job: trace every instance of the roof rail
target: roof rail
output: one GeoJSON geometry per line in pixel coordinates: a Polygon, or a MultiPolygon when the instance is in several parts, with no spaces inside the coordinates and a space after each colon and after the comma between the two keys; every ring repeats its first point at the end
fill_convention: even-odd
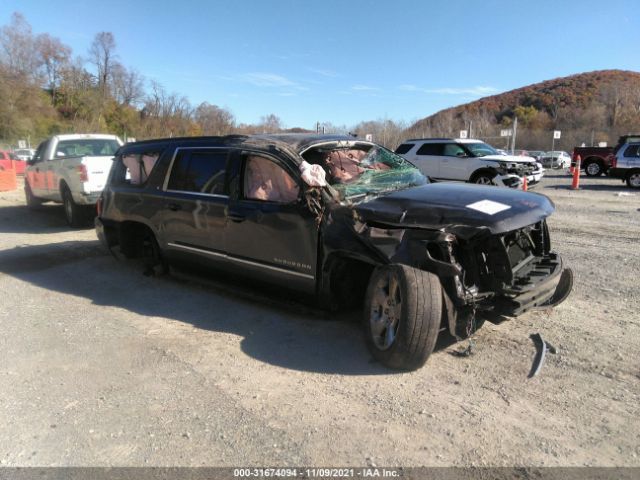
{"type": "Polygon", "coordinates": [[[441,141],[454,140],[453,138],[438,138],[432,137],[434,138],[420,138],[410,139],[403,141],[403,143],[408,142],[414,141],[433,140],[441,141]]]}

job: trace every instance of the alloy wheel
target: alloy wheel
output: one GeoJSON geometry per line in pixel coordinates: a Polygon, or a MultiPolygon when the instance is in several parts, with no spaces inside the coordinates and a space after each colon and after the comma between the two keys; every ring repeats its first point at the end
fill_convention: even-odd
{"type": "Polygon", "coordinates": [[[402,310],[402,302],[401,289],[396,274],[392,272],[381,277],[376,285],[376,289],[372,301],[370,315],[370,326],[372,338],[376,347],[381,350],[388,350],[393,344],[396,338],[402,310]]]}

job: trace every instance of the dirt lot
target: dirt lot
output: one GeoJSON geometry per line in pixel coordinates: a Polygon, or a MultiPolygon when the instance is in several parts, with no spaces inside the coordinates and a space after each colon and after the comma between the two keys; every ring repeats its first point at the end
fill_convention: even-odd
{"type": "Polygon", "coordinates": [[[465,359],[449,354],[465,345],[443,343],[424,368],[412,373],[394,373],[373,362],[365,347],[359,325],[349,321],[350,313],[331,318],[287,299],[270,299],[255,290],[225,284],[223,277],[204,284],[180,277],[146,278],[136,265],[119,263],[100,249],[93,230],[71,230],[65,226],[61,207],[49,205],[34,213],[25,208],[21,191],[0,194],[0,461],[2,465],[127,465],[197,466],[290,465],[468,466],[555,465],[640,466],[640,291],[638,284],[640,221],[640,194],[608,178],[584,179],[581,191],[569,191],[569,176],[550,174],[536,190],[554,199],[558,210],[550,220],[553,244],[576,273],[576,286],[570,299],[551,313],[535,313],[498,325],[486,324],[475,337],[475,354],[465,359]],[[560,351],[549,356],[538,378],[527,379],[535,349],[529,335],[537,331],[560,351]]]}

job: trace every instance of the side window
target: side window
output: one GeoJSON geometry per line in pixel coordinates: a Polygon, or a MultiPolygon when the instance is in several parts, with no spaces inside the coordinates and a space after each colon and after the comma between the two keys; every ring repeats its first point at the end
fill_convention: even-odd
{"type": "Polygon", "coordinates": [[[416,144],[408,143],[404,143],[397,147],[395,151],[396,154],[401,154],[399,155],[405,154],[411,150],[414,146],[416,144]]]}
{"type": "Polygon", "coordinates": [[[624,157],[634,157],[639,156],[639,150],[640,145],[632,145],[628,147],[627,148],[624,153],[624,157]]]}
{"type": "Polygon", "coordinates": [[[416,151],[417,155],[424,155],[439,156],[443,154],[443,145],[439,143],[425,143],[416,151]]]}
{"type": "Polygon", "coordinates": [[[466,152],[465,151],[460,145],[453,143],[445,144],[443,156],[447,156],[460,157],[467,156],[466,152]]]}
{"type": "Polygon", "coordinates": [[[38,147],[32,159],[33,163],[34,163],[42,161],[42,155],[44,151],[46,146],[46,142],[42,142],[38,147]]]}
{"type": "Polygon", "coordinates": [[[246,157],[245,163],[243,189],[244,197],[248,199],[282,203],[292,203],[297,200],[300,192],[300,187],[291,176],[283,168],[267,158],[251,155],[246,157]]]}
{"type": "Polygon", "coordinates": [[[174,162],[167,188],[170,190],[222,195],[225,194],[225,177],[227,165],[227,152],[218,150],[212,151],[194,151],[186,150],[184,151],[179,151],[174,162]]]}
{"type": "Polygon", "coordinates": [[[132,185],[140,185],[144,184],[151,173],[161,153],[156,151],[151,151],[140,154],[124,154],[121,158],[122,163],[125,167],[124,176],[120,175],[119,180],[123,183],[128,183],[132,185]]]}

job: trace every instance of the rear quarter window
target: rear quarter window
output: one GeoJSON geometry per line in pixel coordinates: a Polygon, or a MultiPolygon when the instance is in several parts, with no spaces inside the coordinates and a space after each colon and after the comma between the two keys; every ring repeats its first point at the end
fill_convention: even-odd
{"type": "Polygon", "coordinates": [[[111,183],[115,185],[122,185],[141,186],[146,184],[147,180],[156,166],[161,155],[161,151],[154,149],[140,153],[125,153],[116,157],[111,180],[111,183]]]}

